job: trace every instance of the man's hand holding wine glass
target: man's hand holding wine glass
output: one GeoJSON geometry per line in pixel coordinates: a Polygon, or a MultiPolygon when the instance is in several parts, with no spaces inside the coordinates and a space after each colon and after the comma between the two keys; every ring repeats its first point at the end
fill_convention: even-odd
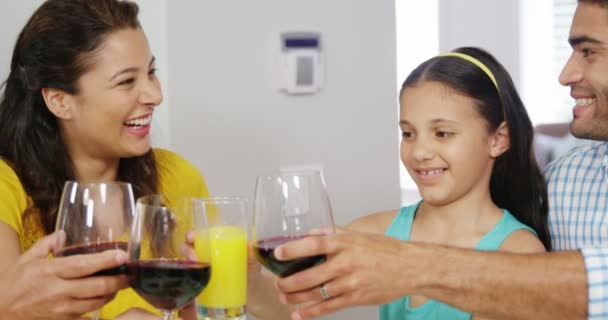
{"type": "Polygon", "coordinates": [[[382,235],[343,229],[339,229],[336,234],[317,237],[309,237],[287,243],[275,249],[275,255],[278,260],[291,260],[309,256],[324,255],[328,258],[326,262],[288,277],[277,280],[276,285],[279,291],[282,292],[281,299],[284,303],[306,305],[292,314],[292,319],[310,319],[342,309],[347,305],[378,305],[409,294],[415,284],[416,278],[404,275],[424,274],[425,263],[404,259],[399,263],[394,263],[402,250],[415,250],[415,245],[406,248],[407,244],[394,238],[382,235]],[[405,274],[400,278],[384,277],[385,274],[405,274]]]}

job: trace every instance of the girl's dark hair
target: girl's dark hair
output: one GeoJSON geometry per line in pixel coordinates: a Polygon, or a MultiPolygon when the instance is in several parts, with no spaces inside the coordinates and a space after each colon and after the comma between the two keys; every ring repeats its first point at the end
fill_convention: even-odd
{"type": "MultiPolygon", "coordinates": [[[[47,0],[36,10],[19,35],[14,49],[8,78],[3,85],[4,91],[0,100],[0,156],[13,168],[33,203],[29,204],[23,216],[24,220],[29,215],[37,216],[46,234],[54,230],[58,206],[63,186],[66,180],[75,180],[73,165],[64,145],[55,116],[47,109],[41,93],[42,88],[52,88],[75,94],[79,93],[78,79],[92,67],[96,53],[107,36],[113,32],[129,28],[136,29],[141,27],[137,18],[138,7],[135,3],[115,0],[47,0]]],[[[135,197],[157,192],[158,176],[154,156],[151,150],[142,156],[120,159],[118,179],[132,184],[135,197]]]]}
{"type": "Polygon", "coordinates": [[[493,74],[497,83],[497,87],[485,72],[477,65],[460,57],[448,56],[440,56],[429,59],[416,68],[407,78],[403,84],[401,94],[407,88],[425,81],[437,81],[475,100],[479,114],[487,121],[489,132],[495,132],[504,120],[509,128],[510,148],[497,158],[491,175],[490,186],[491,197],[498,207],[507,209],[520,221],[535,230],[547,250],[552,249],[547,220],[548,211],[547,192],[545,181],[536,161],[533,149],[533,127],[525,108],[507,71],[491,54],[479,48],[463,47],[453,51],[473,57],[483,63],[493,74]]]}

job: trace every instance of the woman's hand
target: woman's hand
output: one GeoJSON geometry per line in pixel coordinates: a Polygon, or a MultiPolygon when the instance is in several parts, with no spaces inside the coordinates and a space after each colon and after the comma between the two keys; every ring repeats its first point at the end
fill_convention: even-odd
{"type": "Polygon", "coordinates": [[[12,265],[0,274],[0,312],[2,318],[19,320],[32,319],[79,319],[81,315],[99,308],[111,300],[117,291],[127,286],[126,276],[88,276],[102,270],[119,266],[127,261],[127,254],[117,249],[95,254],[70,256],[50,259],[48,257],[63,233],[54,233],[39,240],[12,265]]]}
{"type": "Polygon", "coordinates": [[[180,249],[187,259],[193,261],[199,261],[199,259],[195,251],[194,246],[196,235],[194,231],[190,231],[186,233],[186,236],[185,243],[180,246],[180,249]]]}
{"type": "Polygon", "coordinates": [[[275,256],[281,260],[288,260],[306,256],[327,255],[327,261],[314,267],[276,281],[276,286],[282,294],[281,299],[285,303],[306,304],[292,314],[292,319],[308,319],[331,313],[344,308],[359,305],[376,305],[386,303],[410,293],[413,279],[404,275],[411,274],[418,264],[403,257],[408,248],[408,243],[386,236],[338,229],[337,234],[332,235],[309,237],[287,243],[275,249],[275,256]],[[326,289],[324,298],[321,287],[326,289]]]}

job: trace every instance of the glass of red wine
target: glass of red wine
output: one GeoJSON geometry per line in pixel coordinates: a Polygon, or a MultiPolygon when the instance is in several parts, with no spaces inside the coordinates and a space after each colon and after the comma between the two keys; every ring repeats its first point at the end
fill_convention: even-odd
{"type": "MultiPolygon", "coordinates": [[[[65,236],[61,238],[54,256],[58,257],[82,254],[96,253],[112,249],[122,249],[126,252],[132,223],[134,216],[134,201],[131,184],[122,182],[100,183],[82,183],[74,181],[69,181],[65,183],[59,206],[55,231],[63,231],[65,236]]],[[[126,273],[126,266],[121,266],[96,273],[92,276],[110,276],[126,273]]],[[[97,311],[91,313],[92,319],[97,319],[99,315],[97,311]]]]}
{"type": "MultiPolygon", "coordinates": [[[[160,310],[162,314],[163,320],[173,320],[173,314],[195,298],[206,286],[210,278],[210,261],[197,261],[193,248],[186,245],[186,233],[193,231],[200,234],[207,226],[204,208],[202,203],[189,198],[172,199],[159,195],[150,195],[138,199],[136,203],[136,214],[128,247],[129,260],[127,264],[129,284],[143,299],[160,310]]],[[[204,241],[199,245],[208,245],[209,241],[204,241]]]]}
{"type": "Polygon", "coordinates": [[[321,255],[306,257],[285,261],[278,261],[274,255],[274,249],[284,243],[310,236],[317,236],[334,232],[334,221],[323,175],[320,171],[313,170],[309,171],[284,171],[277,175],[259,176],[256,183],[254,205],[254,214],[252,236],[257,260],[265,267],[280,277],[285,277],[314,266],[325,261],[325,256],[321,255]]]}

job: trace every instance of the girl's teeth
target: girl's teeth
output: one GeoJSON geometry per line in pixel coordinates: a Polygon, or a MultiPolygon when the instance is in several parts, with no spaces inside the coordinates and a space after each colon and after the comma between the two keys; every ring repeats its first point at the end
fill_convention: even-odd
{"type": "Polygon", "coordinates": [[[429,175],[436,175],[440,174],[443,170],[444,169],[435,169],[437,170],[425,171],[420,171],[422,175],[426,176],[429,175]]]}

